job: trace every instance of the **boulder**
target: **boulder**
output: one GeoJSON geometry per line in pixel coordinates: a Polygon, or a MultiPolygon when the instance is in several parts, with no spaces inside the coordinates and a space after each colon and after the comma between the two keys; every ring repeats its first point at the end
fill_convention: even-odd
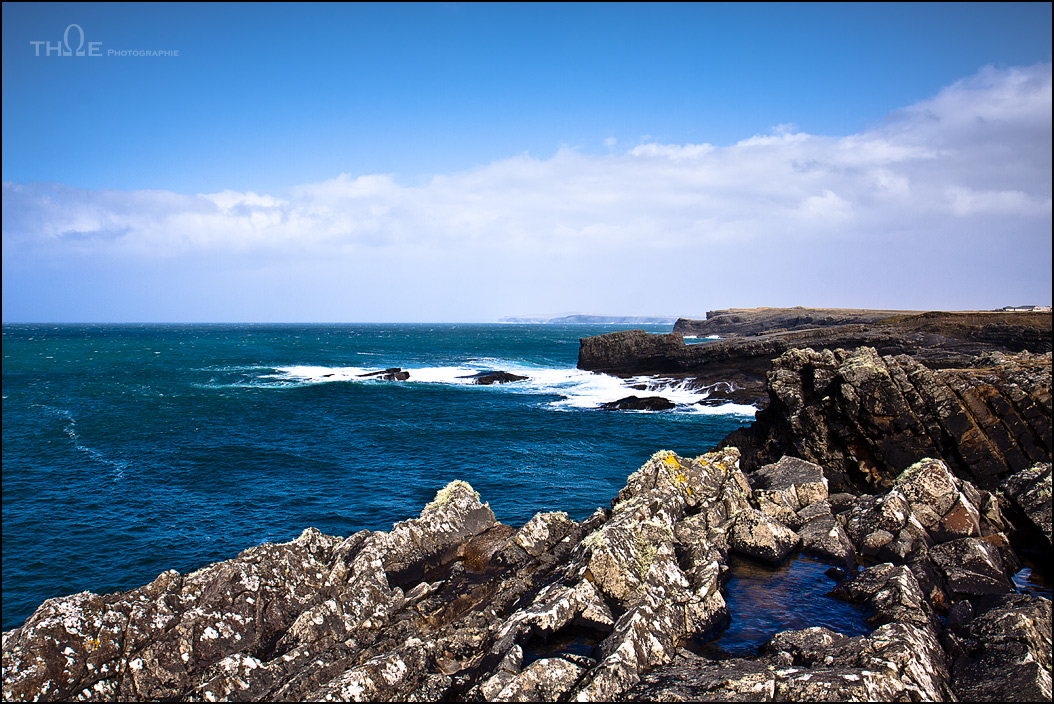
{"type": "Polygon", "coordinates": [[[929,552],[931,558],[945,574],[949,590],[957,595],[976,596],[1011,592],[1013,588],[999,550],[990,543],[976,538],[964,538],[934,546],[929,552]]]}
{"type": "Polygon", "coordinates": [[[738,513],[730,538],[730,544],[735,551],[749,557],[774,565],[782,564],[801,545],[801,538],[796,532],[758,510],[748,509],[738,513]]]}

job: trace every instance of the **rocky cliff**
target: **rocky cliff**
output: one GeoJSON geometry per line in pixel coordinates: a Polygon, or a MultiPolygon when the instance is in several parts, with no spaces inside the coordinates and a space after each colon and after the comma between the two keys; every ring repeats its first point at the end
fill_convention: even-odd
{"type": "MultiPolygon", "coordinates": [[[[808,348],[818,351],[872,347],[881,355],[908,355],[932,369],[973,366],[975,358],[988,353],[1050,352],[1052,348],[1051,313],[944,313],[938,312],[882,318],[877,324],[810,325],[791,330],[771,330],[772,321],[786,322],[786,317],[769,317],[751,323],[760,333],[688,345],[680,332],[650,335],[637,329],[581,339],[578,365],[580,369],[628,377],[640,375],[663,375],[678,379],[688,379],[699,388],[724,383],[734,387],[726,396],[729,400],[763,406],[769,401],[766,382],[773,360],[788,350],[808,348]]],[[[895,311],[870,311],[874,318],[895,311]]],[[[783,311],[795,309],[760,309],[764,311],[783,311]]]]}
{"type": "Polygon", "coordinates": [[[717,335],[724,337],[733,336],[749,336],[777,330],[791,330],[852,324],[872,324],[894,316],[919,314],[924,311],[817,308],[800,307],[774,308],[769,307],[740,309],[729,309],[708,311],[705,320],[680,318],[675,322],[673,332],[684,335],[708,336],[717,335]]]}

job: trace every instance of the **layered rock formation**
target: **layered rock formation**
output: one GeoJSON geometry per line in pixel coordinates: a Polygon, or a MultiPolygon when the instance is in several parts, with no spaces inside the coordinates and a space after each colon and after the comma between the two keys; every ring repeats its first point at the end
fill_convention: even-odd
{"type": "MultiPolygon", "coordinates": [[[[958,478],[938,459],[907,467],[883,496],[832,496],[822,467],[789,457],[747,476],[738,468],[739,453],[732,448],[691,459],[660,451],[631,476],[611,505],[578,524],[563,513],[540,513],[518,530],[500,524],[467,483],[451,483],[415,519],[396,524],[390,532],[364,532],[343,539],[308,530],[290,544],[262,545],[188,575],[168,571],[141,589],[106,596],[84,593],[44,603],[22,628],[3,634],[4,700],[81,699],[520,701],[677,699],[864,700],[981,698],[1003,701],[1050,697],[1051,601],[1014,593],[1009,577],[1018,562],[998,497],[958,478]],[[710,660],[683,648],[686,642],[719,632],[731,617],[722,594],[730,552],[780,563],[800,546],[848,566],[859,560],[872,566],[849,574],[834,594],[870,607],[874,632],[852,638],[820,627],[776,633],[754,659],[710,660]]],[[[1050,491],[1050,466],[1013,477],[1005,486],[1007,505],[1033,506],[1036,494],[1050,491]]]]}
{"type": "MultiPolygon", "coordinates": [[[[1050,352],[1052,348],[1051,317],[1049,313],[929,313],[885,318],[874,324],[823,325],[771,330],[772,317],[750,325],[760,333],[688,345],[680,332],[650,335],[637,329],[582,339],[578,362],[579,369],[628,377],[640,375],[664,375],[674,379],[688,379],[699,388],[731,383],[732,391],[722,393],[728,400],[764,406],[767,401],[766,379],[774,359],[789,350],[809,348],[818,351],[872,347],[882,356],[907,354],[933,370],[973,366],[975,358],[989,353],[1050,352]]],[[[895,311],[871,311],[871,318],[895,311]]]]}
{"type": "Polygon", "coordinates": [[[989,490],[997,486],[1007,476],[1051,457],[1051,355],[992,353],[976,359],[973,367],[958,369],[930,369],[908,355],[880,356],[875,349],[865,347],[850,351],[792,350],[773,360],[769,380],[769,402],[752,427],[731,434],[723,443],[741,448],[747,470],[789,454],[821,464],[839,489],[869,490],[888,487],[900,469],[924,457],[940,457],[960,475],[989,490]]]}

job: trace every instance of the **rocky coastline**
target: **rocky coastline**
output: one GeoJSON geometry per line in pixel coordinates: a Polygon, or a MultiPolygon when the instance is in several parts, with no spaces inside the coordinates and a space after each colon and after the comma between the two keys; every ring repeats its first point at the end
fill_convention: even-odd
{"type": "Polygon", "coordinates": [[[470,485],[453,481],[415,518],[398,523],[389,531],[330,537],[310,528],[291,543],[261,545],[186,575],[168,571],[138,590],[108,595],[83,593],[44,602],[22,627],[3,634],[4,700],[317,700],[502,701],[949,700],[1033,701],[1051,697],[1051,600],[1016,589],[1012,576],[1023,564],[1049,579],[1051,562],[1051,358],[1049,314],[1043,338],[1041,323],[968,331],[963,321],[909,316],[891,326],[856,323],[745,338],[716,345],[684,345],[681,336],[624,334],[583,339],[581,359],[615,373],[679,373],[709,384],[735,364],[735,350],[761,370],[767,403],[753,426],[730,436],[714,451],[692,459],[661,450],[633,473],[611,504],[578,523],[562,513],[540,513],[521,527],[502,525],[470,485]],[[721,632],[733,617],[725,600],[732,556],[777,566],[801,553],[830,562],[831,595],[867,609],[871,633],[851,637],[820,626],[774,633],[755,656],[714,659],[692,645],[721,632]]]}

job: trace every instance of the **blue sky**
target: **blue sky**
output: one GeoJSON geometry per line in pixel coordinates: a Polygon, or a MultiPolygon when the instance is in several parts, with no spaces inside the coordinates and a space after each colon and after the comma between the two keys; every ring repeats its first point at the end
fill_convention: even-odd
{"type": "Polygon", "coordinates": [[[713,307],[772,305],[966,309],[1051,301],[1051,5],[1040,4],[770,5],[141,5],[6,3],[3,7],[3,321],[487,321],[501,316],[577,312],[700,316],[713,307]],[[56,56],[69,25],[99,56],[56,56]],[[114,56],[114,52],[175,51],[179,56],[114,56]]]}

